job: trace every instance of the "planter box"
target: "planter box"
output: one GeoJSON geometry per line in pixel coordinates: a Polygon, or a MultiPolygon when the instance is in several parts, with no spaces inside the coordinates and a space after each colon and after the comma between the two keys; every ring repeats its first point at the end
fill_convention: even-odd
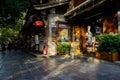
{"type": "Polygon", "coordinates": [[[115,62],[113,61],[118,61],[119,60],[119,56],[118,53],[113,53],[115,54],[109,54],[109,57],[110,61],[115,62]]]}
{"type": "Polygon", "coordinates": [[[109,53],[102,54],[98,52],[95,53],[96,58],[109,61],[113,61],[111,62],[118,61],[119,60],[119,56],[118,53],[108,54],[109,53]]]}

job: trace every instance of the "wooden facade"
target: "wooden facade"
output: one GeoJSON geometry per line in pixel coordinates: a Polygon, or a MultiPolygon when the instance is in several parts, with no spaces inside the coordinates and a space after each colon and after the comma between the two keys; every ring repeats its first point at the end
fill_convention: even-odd
{"type": "Polygon", "coordinates": [[[76,7],[77,6],[87,0],[74,0],[74,7],[76,7]]]}
{"type": "Polygon", "coordinates": [[[32,45],[31,49],[34,50],[42,52],[42,51],[44,47],[48,48],[46,49],[48,53],[48,55],[51,55],[56,54],[57,32],[57,27],[56,22],[60,20],[64,21],[63,14],[66,12],[69,2],[66,0],[61,1],[57,0],[39,0],[37,4],[34,4],[29,7],[31,8],[29,8],[26,16],[26,20],[23,28],[21,31],[21,35],[24,35],[25,33],[25,37],[28,37],[29,35],[29,40],[31,41],[30,46],[32,43],[32,45]],[[39,19],[43,21],[44,22],[44,26],[40,27],[36,27],[34,24],[35,20],[36,22],[38,18],[39,19]],[[45,43],[45,44],[43,43],[44,41],[45,43]],[[36,43],[37,40],[37,45],[36,43]],[[44,44],[45,46],[42,45],[44,44]]]}
{"type": "Polygon", "coordinates": [[[73,8],[64,14],[65,17],[67,21],[71,23],[73,27],[73,30],[76,31],[72,34],[75,34],[73,35],[74,39],[79,38],[80,44],[81,42],[80,46],[82,46],[81,48],[84,54],[84,51],[91,52],[92,52],[92,53],[96,51],[96,48],[93,48],[97,45],[88,45],[87,37],[86,34],[88,34],[88,30],[87,30],[89,26],[91,27],[90,32],[92,33],[92,37],[94,37],[94,35],[97,35],[103,33],[120,33],[118,29],[119,29],[118,10],[119,12],[120,8],[119,5],[120,1],[118,0],[114,1],[102,0],[95,0],[91,1],[83,0],[72,0],[73,2],[74,8],[73,8]],[[81,30],[77,32],[79,33],[77,33],[76,30],[81,30]],[[76,34],[77,34],[79,35],[76,36],[76,34]],[[92,47],[92,48],[89,47],[93,46],[92,47]]]}

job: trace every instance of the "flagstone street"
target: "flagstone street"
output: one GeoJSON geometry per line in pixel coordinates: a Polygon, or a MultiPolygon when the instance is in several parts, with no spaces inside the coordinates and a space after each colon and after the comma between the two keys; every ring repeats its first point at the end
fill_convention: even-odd
{"type": "Polygon", "coordinates": [[[91,57],[75,57],[75,59],[67,58],[66,56],[66,58],[62,56],[57,56],[46,58],[42,56],[37,57],[33,56],[27,52],[25,52],[18,50],[19,51],[14,51],[8,52],[10,51],[0,52],[0,80],[120,80],[120,66],[110,62],[102,61],[96,59],[91,57]]]}

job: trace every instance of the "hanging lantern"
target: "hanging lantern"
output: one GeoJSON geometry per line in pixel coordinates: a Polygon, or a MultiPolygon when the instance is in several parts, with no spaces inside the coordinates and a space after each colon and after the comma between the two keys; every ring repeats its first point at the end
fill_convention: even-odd
{"type": "Polygon", "coordinates": [[[35,21],[34,24],[35,27],[42,27],[43,25],[43,21],[35,21]]]}

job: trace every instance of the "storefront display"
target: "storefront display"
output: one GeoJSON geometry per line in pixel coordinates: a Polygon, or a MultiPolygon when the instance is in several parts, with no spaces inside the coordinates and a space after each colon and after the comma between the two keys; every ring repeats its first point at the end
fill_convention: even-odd
{"type": "Polygon", "coordinates": [[[58,42],[68,42],[69,41],[68,32],[68,26],[64,24],[59,24],[58,29],[58,42]]]}

